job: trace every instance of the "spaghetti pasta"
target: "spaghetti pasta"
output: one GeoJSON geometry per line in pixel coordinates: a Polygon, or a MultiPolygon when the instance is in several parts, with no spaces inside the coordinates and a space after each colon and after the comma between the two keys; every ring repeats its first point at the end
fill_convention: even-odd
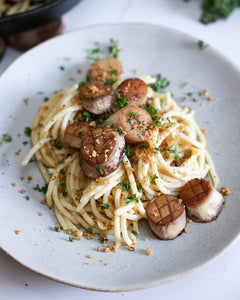
{"type": "MultiPolygon", "coordinates": [[[[62,228],[73,234],[80,240],[85,230],[90,234],[98,233],[104,236],[113,233],[115,238],[115,243],[118,247],[123,239],[128,246],[137,242],[134,233],[138,233],[138,221],[146,217],[145,209],[149,200],[162,193],[166,194],[177,195],[186,182],[194,178],[204,178],[210,170],[215,187],[218,184],[218,178],[211,157],[207,151],[205,139],[193,117],[193,112],[188,109],[179,107],[169,93],[156,93],[148,86],[149,103],[157,112],[156,119],[149,131],[149,139],[142,145],[131,146],[132,155],[125,155],[117,170],[105,177],[100,177],[94,180],[86,176],[80,166],[80,157],[77,149],[70,148],[65,144],[64,133],[69,123],[74,122],[84,111],[78,97],[77,84],[70,88],[66,88],[56,94],[47,102],[42,104],[32,127],[32,139],[33,147],[21,164],[26,165],[34,153],[44,178],[48,184],[48,188],[46,196],[48,207],[54,207],[57,219],[62,228]],[[124,189],[120,183],[128,182],[129,188],[124,189]]],[[[152,82],[151,77],[142,77],[148,82],[152,82]]],[[[118,88],[116,82],[114,88],[118,88]]]]}

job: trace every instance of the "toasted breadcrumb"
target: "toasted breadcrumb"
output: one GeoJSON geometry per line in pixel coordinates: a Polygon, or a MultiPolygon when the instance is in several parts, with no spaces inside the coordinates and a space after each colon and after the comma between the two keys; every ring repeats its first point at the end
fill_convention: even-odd
{"type": "Polygon", "coordinates": [[[205,96],[209,94],[210,92],[210,90],[209,89],[205,89],[203,92],[203,93],[205,96]]]}
{"type": "Polygon", "coordinates": [[[20,193],[23,194],[26,192],[26,191],[22,189],[21,191],[20,189],[20,193]]]}
{"type": "Polygon", "coordinates": [[[189,218],[188,223],[192,223],[192,220],[190,219],[189,218]]]}
{"type": "Polygon", "coordinates": [[[189,230],[187,227],[184,227],[184,231],[186,234],[189,230]]]}
{"type": "Polygon", "coordinates": [[[146,251],[146,255],[152,255],[153,253],[151,249],[149,248],[147,248],[146,251]]]}
{"type": "Polygon", "coordinates": [[[38,215],[40,216],[44,215],[40,212],[38,212],[38,215]]]}
{"type": "Polygon", "coordinates": [[[210,95],[207,99],[208,101],[212,101],[213,99],[212,95],[211,97],[210,95]]]}
{"type": "Polygon", "coordinates": [[[201,129],[201,131],[204,135],[205,134],[207,133],[207,129],[203,129],[205,128],[201,129]]]}
{"type": "Polygon", "coordinates": [[[229,188],[225,187],[221,187],[221,193],[224,195],[229,195],[231,192],[229,188]]]}
{"type": "Polygon", "coordinates": [[[94,257],[91,255],[89,255],[89,259],[92,259],[94,257]]]}
{"type": "Polygon", "coordinates": [[[45,198],[41,200],[40,203],[42,204],[46,204],[47,203],[47,199],[45,198]]]}
{"type": "Polygon", "coordinates": [[[16,185],[16,183],[12,183],[12,186],[15,187],[16,185]]]}
{"type": "Polygon", "coordinates": [[[128,246],[128,250],[130,251],[134,251],[135,250],[134,247],[130,246],[128,246]]]}
{"type": "Polygon", "coordinates": [[[21,231],[19,230],[17,230],[15,231],[16,235],[20,235],[21,233],[21,231]]]}

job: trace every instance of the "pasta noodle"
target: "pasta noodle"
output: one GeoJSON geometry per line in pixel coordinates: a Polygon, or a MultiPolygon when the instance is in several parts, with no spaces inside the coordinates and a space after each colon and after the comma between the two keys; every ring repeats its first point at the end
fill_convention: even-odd
{"type": "MultiPolygon", "coordinates": [[[[155,123],[149,131],[150,136],[143,148],[139,145],[132,147],[133,155],[125,155],[117,170],[105,177],[93,180],[84,175],[80,165],[78,149],[69,148],[64,140],[64,133],[69,123],[71,123],[82,113],[83,109],[78,98],[77,84],[70,88],[66,88],[53,96],[49,101],[42,104],[32,127],[32,139],[33,147],[21,164],[26,165],[35,153],[41,173],[48,184],[48,189],[46,195],[47,203],[50,208],[54,207],[57,220],[63,229],[75,235],[78,240],[84,233],[90,235],[98,232],[102,238],[109,234],[114,234],[115,243],[118,247],[123,240],[128,245],[134,244],[136,240],[135,233],[138,233],[138,221],[146,217],[145,207],[150,199],[162,193],[176,195],[186,182],[194,178],[203,178],[210,172],[214,185],[218,184],[218,178],[211,158],[206,149],[206,141],[193,117],[193,112],[188,107],[183,108],[179,107],[169,93],[156,93],[148,86],[149,105],[153,106],[157,112],[155,123]],[[123,188],[122,183],[129,183],[129,189],[123,188]]],[[[151,77],[145,77],[145,81],[151,82],[151,77]]]]}

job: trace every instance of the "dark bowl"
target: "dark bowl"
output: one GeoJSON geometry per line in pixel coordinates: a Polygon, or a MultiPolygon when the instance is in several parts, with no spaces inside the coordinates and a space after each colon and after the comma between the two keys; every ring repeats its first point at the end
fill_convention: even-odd
{"type": "Polygon", "coordinates": [[[30,11],[0,18],[0,36],[4,36],[13,34],[17,34],[17,33],[35,28],[44,25],[60,18],[65,12],[69,10],[79,2],[82,0],[55,0],[55,1],[35,9],[30,11]]]}

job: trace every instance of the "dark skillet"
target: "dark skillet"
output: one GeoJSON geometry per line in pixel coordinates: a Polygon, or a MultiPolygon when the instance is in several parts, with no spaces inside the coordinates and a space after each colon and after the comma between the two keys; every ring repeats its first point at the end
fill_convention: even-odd
{"type": "Polygon", "coordinates": [[[55,1],[30,11],[0,18],[0,36],[4,36],[9,35],[16,34],[20,32],[32,29],[46,24],[51,22],[51,21],[59,19],[64,13],[70,9],[79,2],[82,0],[57,0],[55,1]]]}

